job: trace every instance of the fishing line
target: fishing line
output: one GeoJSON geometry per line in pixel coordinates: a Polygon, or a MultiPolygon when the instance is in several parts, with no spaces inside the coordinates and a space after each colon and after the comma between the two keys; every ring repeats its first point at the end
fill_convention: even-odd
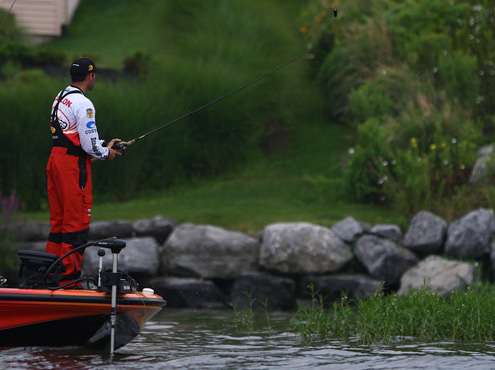
{"type": "MultiPolygon", "coordinates": [[[[196,108],[177,117],[166,123],[146,132],[135,138],[126,142],[120,142],[113,145],[118,150],[124,150],[129,146],[151,135],[169,127],[183,120],[209,108],[219,103],[229,97],[236,95],[244,90],[259,84],[269,77],[297,62],[306,59],[312,59],[314,55],[306,53],[293,59],[288,62],[279,65],[269,71],[262,74],[252,81],[244,84],[239,87],[228,92],[196,108]]],[[[335,18],[337,18],[338,14],[337,8],[333,8],[330,14],[335,18]]]]}

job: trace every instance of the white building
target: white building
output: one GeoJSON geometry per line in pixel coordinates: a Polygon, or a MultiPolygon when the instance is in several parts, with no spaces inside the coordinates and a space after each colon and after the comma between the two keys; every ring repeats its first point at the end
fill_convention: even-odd
{"type": "MultiPolygon", "coordinates": [[[[70,23],[80,0],[17,0],[12,10],[12,12],[15,16],[18,23],[25,31],[29,35],[35,39],[45,39],[62,35],[62,27],[70,23]]],[[[6,9],[10,8],[14,0],[0,0],[0,7],[6,9]]]]}

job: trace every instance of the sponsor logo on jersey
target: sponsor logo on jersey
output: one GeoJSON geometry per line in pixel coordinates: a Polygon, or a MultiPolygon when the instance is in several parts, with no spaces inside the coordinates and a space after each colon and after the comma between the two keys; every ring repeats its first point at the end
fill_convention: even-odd
{"type": "Polygon", "coordinates": [[[86,123],[86,127],[89,129],[94,129],[96,125],[95,121],[90,121],[86,123]]]}
{"type": "Polygon", "coordinates": [[[72,102],[66,98],[62,101],[62,104],[70,108],[72,104],[72,102]]]}
{"type": "Polygon", "coordinates": [[[92,108],[88,108],[87,110],[86,108],[86,113],[87,117],[91,119],[94,118],[94,110],[92,108]]]}
{"type": "Polygon", "coordinates": [[[94,154],[99,157],[101,157],[101,151],[100,153],[99,149],[97,145],[97,140],[94,136],[93,138],[91,138],[92,149],[94,154]]]}
{"type": "Polygon", "coordinates": [[[66,122],[59,122],[61,129],[63,130],[67,129],[68,125],[66,122]]]}
{"type": "Polygon", "coordinates": [[[51,134],[54,135],[56,133],[56,129],[53,127],[49,128],[51,129],[51,134]]]}

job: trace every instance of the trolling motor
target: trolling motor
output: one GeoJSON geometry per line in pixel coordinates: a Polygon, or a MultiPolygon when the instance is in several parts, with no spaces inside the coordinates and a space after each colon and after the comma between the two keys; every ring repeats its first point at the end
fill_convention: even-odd
{"type": "Polygon", "coordinates": [[[105,251],[101,249],[98,251],[99,259],[99,283],[102,284],[101,277],[107,281],[102,285],[111,286],[111,309],[110,322],[111,326],[110,347],[110,355],[113,356],[115,348],[115,328],[117,320],[117,296],[122,276],[122,272],[118,272],[118,255],[126,245],[125,241],[117,239],[107,239],[94,243],[95,246],[110,249],[112,254],[112,272],[102,272],[103,258],[105,251]]]}
{"type": "MultiPolygon", "coordinates": [[[[122,287],[127,287],[131,288],[136,285],[132,283],[123,284],[126,280],[126,275],[118,270],[118,256],[122,250],[126,247],[126,242],[115,238],[111,238],[93,242],[90,242],[73,249],[59,258],[55,256],[51,255],[52,258],[51,263],[46,269],[43,269],[44,273],[42,281],[46,282],[49,277],[51,272],[61,265],[61,261],[72,254],[91,246],[99,247],[98,254],[99,259],[98,276],[98,288],[104,291],[111,292],[110,332],[110,354],[113,355],[115,350],[115,329],[117,321],[117,305],[118,293],[123,290],[122,287]],[[112,271],[103,271],[103,258],[105,255],[105,249],[109,249],[112,254],[112,271]]],[[[39,252],[46,258],[49,253],[39,252]]],[[[60,289],[66,286],[54,288],[55,289],[60,289]]],[[[105,326],[102,331],[105,332],[105,326]]],[[[69,285],[74,284],[69,282],[69,285]]]]}
{"type": "Polygon", "coordinates": [[[103,257],[105,256],[105,252],[103,249],[99,249],[98,252],[99,261],[98,266],[98,280],[97,285],[98,289],[101,289],[102,285],[101,283],[101,279],[103,267],[103,257]]]}

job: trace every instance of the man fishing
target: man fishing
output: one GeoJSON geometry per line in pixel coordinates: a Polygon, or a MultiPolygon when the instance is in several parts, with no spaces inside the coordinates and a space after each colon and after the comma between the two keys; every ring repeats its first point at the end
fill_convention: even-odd
{"type": "MultiPolygon", "coordinates": [[[[46,169],[48,197],[50,212],[50,222],[51,228],[46,248],[47,252],[60,256],[87,242],[93,201],[92,188],[91,161],[96,160],[112,160],[122,153],[113,147],[121,140],[113,139],[105,147],[103,141],[99,137],[95,119],[95,109],[91,101],[85,96],[86,92],[92,90],[95,84],[96,74],[95,64],[89,58],[79,58],[70,67],[71,83],[58,94],[52,106],[50,122],[50,127],[52,138],[52,147],[46,169]]],[[[76,280],[80,277],[83,258],[83,252],[75,253],[63,260],[65,269],[60,285],[76,280]]]]}

